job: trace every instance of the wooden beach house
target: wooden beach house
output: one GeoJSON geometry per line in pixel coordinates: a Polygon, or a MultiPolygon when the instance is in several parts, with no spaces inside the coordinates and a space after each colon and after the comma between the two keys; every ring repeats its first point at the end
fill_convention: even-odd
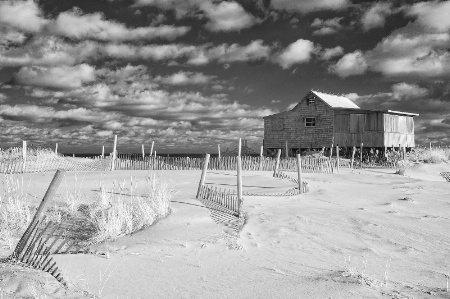
{"type": "Polygon", "coordinates": [[[328,148],[332,145],[338,145],[342,148],[359,147],[362,143],[365,148],[374,148],[383,151],[388,147],[405,147],[407,150],[415,146],[414,139],[414,122],[413,117],[419,115],[411,113],[388,110],[374,110],[362,109],[346,97],[310,90],[292,110],[264,117],[264,149],[267,154],[272,154],[278,149],[286,150],[290,153],[311,149],[320,149],[324,147],[328,148]]]}

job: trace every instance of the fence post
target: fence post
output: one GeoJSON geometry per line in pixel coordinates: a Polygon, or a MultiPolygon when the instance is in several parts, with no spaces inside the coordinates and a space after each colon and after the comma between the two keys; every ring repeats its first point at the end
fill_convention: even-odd
{"type": "Polygon", "coordinates": [[[102,159],[104,159],[104,156],[105,148],[106,147],[102,146],[102,159]]]}
{"type": "Polygon", "coordinates": [[[356,150],[356,148],[357,147],[353,146],[352,154],[351,163],[351,167],[353,170],[354,166],[354,158],[356,150]]]}
{"type": "Polygon", "coordinates": [[[115,164],[117,156],[117,135],[115,135],[113,150],[113,156],[111,168],[111,171],[114,171],[115,167],[115,164]]]}
{"type": "Polygon", "coordinates": [[[339,147],[340,146],[336,145],[336,149],[337,163],[337,172],[339,175],[340,171],[340,166],[339,151],[339,147]]]}
{"type": "Polygon", "coordinates": [[[23,161],[23,171],[25,174],[26,168],[27,152],[27,141],[23,141],[22,155],[23,161]]]}
{"type": "Polygon", "coordinates": [[[154,141],[152,141],[152,143],[150,153],[150,158],[152,156],[154,144],[154,141]]]}
{"type": "MultiPolygon", "coordinates": [[[[199,185],[196,197],[198,199],[201,188],[204,184],[208,167],[210,156],[210,154],[206,154],[205,158],[202,172],[201,179],[199,183],[199,185]]],[[[155,153],[156,155],[156,150],[155,153]]]]}
{"type": "Polygon", "coordinates": [[[260,157],[259,170],[262,171],[263,155],[263,146],[261,146],[260,155],[260,157]]]}
{"type": "Polygon", "coordinates": [[[288,158],[289,156],[289,154],[288,141],[285,141],[285,157],[288,158]]]}
{"type": "Polygon", "coordinates": [[[278,149],[277,151],[277,155],[275,168],[274,170],[273,177],[276,177],[277,172],[278,174],[279,162],[280,164],[281,149],[278,149]]]}
{"type": "Polygon", "coordinates": [[[144,144],[142,144],[142,156],[144,160],[145,157],[144,144]]]}
{"type": "Polygon", "coordinates": [[[237,187],[238,205],[238,214],[240,215],[243,201],[242,194],[242,173],[241,156],[237,157],[237,187]]]}
{"type": "Polygon", "coordinates": [[[238,157],[242,156],[241,155],[241,138],[239,138],[238,149],[238,157]]]}
{"type": "Polygon", "coordinates": [[[58,143],[56,143],[55,148],[55,154],[58,154],[58,143]]]}
{"type": "Polygon", "coordinates": [[[220,144],[218,144],[218,160],[222,159],[221,158],[220,144]]]}
{"type": "Polygon", "coordinates": [[[303,193],[303,189],[302,172],[302,163],[300,154],[297,154],[297,162],[298,180],[298,184],[299,192],[302,193],[303,193]]]}
{"type": "Polygon", "coordinates": [[[332,142],[330,149],[330,160],[331,160],[333,153],[333,144],[332,142]]]}
{"type": "Polygon", "coordinates": [[[430,140],[430,143],[429,148],[431,152],[432,149],[432,142],[430,140]]]}

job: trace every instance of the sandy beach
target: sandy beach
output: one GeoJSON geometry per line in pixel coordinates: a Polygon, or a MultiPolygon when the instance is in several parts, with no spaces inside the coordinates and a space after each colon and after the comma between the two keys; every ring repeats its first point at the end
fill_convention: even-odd
{"type": "MultiPolygon", "coordinates": [[[[435,298],[450,298],[450,293],[446,290],[449,272],[450,186],[438,173],[449,169],[449,164],[415,165],[406,177],[395,174],[395,170],[369,169],[361,170],[341,169],[341,174],[304,174],[310,189],[308,193],[290,197],[270,196],[244,196],[244,204],[247,215],[245,226],[238,237],[233,236],[228,229],[213,222],[208,210],[195,198],[201,171],[159,171],[176,191],[172,204],[172,214],[146,230],[92,247],[90,254],[55,255],[55,259],[70,287],[68,292],[56,284],[52,277],[34,270],[14,270],[2,264],[0,285],[3,296],[32,296],[33,292],[59,297],[79,297],[95,295],[104,298],[435,298]]],[[[139,188],[139,179],[144,177],[149,171],[116,171],[102,174],[93,172],[67,173],[55,197],[54,204],[58,203],[61,194],[74,187],[75,174],[87,201],[94,196],[100,182],[106,184],[135,177],[139,188]]],[[[243,192],[262,193],[279,193],[293,187],[292,182],[273,178],[271,172],[243,172],[243,192]]],[[[236,176],[235,172],[209,171],[205,183],[224,189],[236,189],[236,176]]],[[[35,194],[38,202],[52,178],[52,173],[23,175],[25,182],[30,181],[30,194],[35,194]]],[[[3,248],[4,257],[9,253],[3,248]]]]}

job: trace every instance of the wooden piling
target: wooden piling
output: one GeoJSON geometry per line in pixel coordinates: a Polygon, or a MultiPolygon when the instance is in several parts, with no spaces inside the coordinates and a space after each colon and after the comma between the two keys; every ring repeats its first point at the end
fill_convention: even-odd
{"type": "Polygon", "coordinates": [[[361,141],[360,148],[360,163],[362,169],[363,152],[363,144],[361,141]]]}
{"type": "Polygon", "coordinates": [[[354,158],[356,150],[356,148],[357,147],[353,146],[352,154],[351,163],[351,167],[353,170],[354,166],[354,158]]]}
{"type": "MultiPolygon", "coordinates": [[[[200,191],[201,188],[204,184],[208,167],[210,156],[210,154],[206,154],[205,158],[202,172],[201,179],[199,183],[198,191],[197,192],[196,198],[198,198],[200,191]]],[[[156,155],[156,150],[155,153],[156,155]]]]}
{"type": "Polygon", "coordinates": [[[339,147],[340,146],[336,145],[336,149],[337,163],[337,172],[339,175],[340,171],[340,164],[339,151],[339,147]]]}

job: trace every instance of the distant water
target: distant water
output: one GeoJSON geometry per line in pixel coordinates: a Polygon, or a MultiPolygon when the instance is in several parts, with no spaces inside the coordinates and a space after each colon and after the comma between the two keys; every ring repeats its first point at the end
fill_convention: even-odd
{"type": "MultiPolygon", "coordinates": [[[[159,154],[157,152],[157,156],[164,157],[184,157],[197,158],[201,158],[205,156],[205,154],[203,153],[177,154],[163,154],[165,153],[159,154]]],[[[75,154],[75,157],[91,158],[94,157],[102,155],[99,153],[96,154],[86,153],[78,153],[80,154],[75,154]]],[[[142,153],[128,153],[134,157],[142,157],[142,153]]],[[[218,157],[218,154],[210,154],[210,158],[214,158],[218,157]]],[[[65,156],[69,156],[71,157],[74,155],[72,154],[61,153],[65,156]]],[[[251,155],[254,156],[259,156],[259,154],[254,154],[256,155],[251,155]]],[[[123,153],[119,153],[119,155],[125,154],[123,153]]],[[[110,154],[105,154],[106,157],[110,154]]],[[[148,154],[146,154],[146,157],[148,157],[148,154]]]]}

